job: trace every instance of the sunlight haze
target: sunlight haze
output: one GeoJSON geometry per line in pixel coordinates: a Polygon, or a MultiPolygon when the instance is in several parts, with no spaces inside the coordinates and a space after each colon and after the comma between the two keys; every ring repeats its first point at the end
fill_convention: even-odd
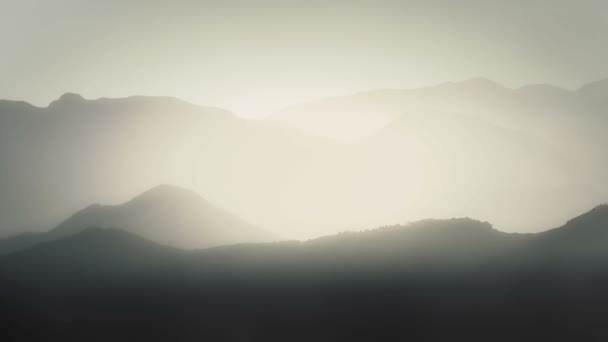
{"type": "Polygon", "coordinates": [[[291,104],[317,98],[347,94],[378,88],[412,88],[483,76],[513,87],[531,83],[548,83],[573,88],[608,75],[608,48],[604,41],[608,25],[608,5],[602,1],[554,1],[548,2],[526,1],[304,1],[127,1],[57,0],[49,1],[0,1],[0,39],[3,53],[0,59],[0,73],[6,82],[0,82],[1,98],[21,100],[44,106],[66,92],[76,92],[88,98],[152,95],[174,96],[197,104],[227,108],[242,116],[260,118],[291,104]]]}

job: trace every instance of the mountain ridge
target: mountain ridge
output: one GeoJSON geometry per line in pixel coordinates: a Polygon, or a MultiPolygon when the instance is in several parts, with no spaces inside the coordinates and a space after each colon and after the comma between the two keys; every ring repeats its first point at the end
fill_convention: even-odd
{"type": "MultiPolygon", "coordinates": [[[[265,269],[294,262],[294,267],[317,264],[322,269],[339,265],[357,268],[367,264],[382,265],[382,269],[409,270],[438,268],[455,271],[476,268],[515,266],[524,269],[535,267],[548,270],[561,269],[565,259],[574,265],[599,255],[606,255],[605,248],[608,244],[608,206],[602,205],[580,215],[560,227],[533,234],[508,233],[497,230],[490,223],[467,218],[429,219],[402,225],[387,226],[359,232],[346,232],[304,241],[284,241],[269,243],[236,244],[191,251],[171,247],[118,228],[86,227],[73,234],[34,245],[0,258],[6,262],[15,258],[26,260],[44,260],[53,258],[53,253],[72,256],[77,261],[77,253],[87,253],[95,249],[102,254],[111,253],[114,249],[125,255],[139,251],[166,250],[183,257],[181,261],[190,265],[201,271],[218,263],[224,265],[226,273],[233,267],[253,266],[265,269]],[[41,250],[47,252],[35,257],[41,250]]],[[[595,264],[608,266],[608,261],[595,258],[595,264]]],[[[88,258],[95,260],[93,252],[88,258]]],[[[61,255],[61,260],[71,259],[61,255]]]]}
{"type": "Polygon", "coordinates": [[[167,242],[188,248],[200,248],[223,244],[242,242],[251,242],[260,239],[270,238],[271,234],[266,233],[262,230],[249,225],[240,219],[222,210],[217,208],[193,191],[173,185],[163,184],[146,191],[130,200],[119,205],[107,206],[94,205],[76,213],[53,229],[48,233],[55,238],[72,234],[90,226],[120,228],[137,233],[152,240],[160,242],[167,242]]]}
{"type": "Polygon", "coordinates": [[[57,240],[77,234],[91,227],[122,229],[162,244],[170,243],[185,248],[200,248],[242,242],[264,241],[274,239],[273,235],[259,228],[250,225],[238,218],[214,206],[195,192],[178,186],[164,184],[152,188],[124,203],[116,205],[104,205],[94,204],[76,212],[54,228],[45,233],[35,233],[5,238],[0,240],[0,253],[5,254],[35,245],[41,242],[57,240]]]}
{"type": "MultiPolygon", "coordinates": [[[[376,132],[383,135],[378,143],[375,134],[367,134],[355,143],[344,143],[280,123],[242,120],[225,113],[148,97],[90,100],[82,107],[53,111],[28,108],[0,110],[0,155],[5,166],[0,180],[6,199],[0,202],[1,230],[8,231],[20,227],[49,227],[57,224],[68,215],[90,203],[117,203],[160,182],[184,184],[204,194],[214,202],[248,221],[292,237],[304,238],[318,236],[356,226],[379,226],[386,222],[400,222],[427,217],[455,217],[471,215],[517,231],[554,226],[580,209],[605,200],[608,191],[602,180],[608,165],[608,159],[601,149],[605,141],[603,107],[591,106],[596,112],[585,110],[579,101],[548,91],[534,89],[509,91],[508,97],[480,97],[464,88],[497,87],[485,80],[474,80],[467,84],[453,83],[465,90],[436,97],[390,95],[366,103],[358,97],[334,120],[317,111],[305,116],[314,129],[341,130],[350,125],[355,133],[376,132]],[[403,107],[403,102],[420,101],[433,108],[403,107]],[[405,117],[403,129],[388,129],[391,123],[405,117]],[[528,165],[514,170],[514,176],[503,165],[528,165]],[[542,195],[558,199],[557,206],[542,200],[542,195]],[[521,218],[512,217],[508,212],[520,212],[521,218]],[[371,198],[383,198],[382,203],[371,198]],[[543,215],[551,210],[555,215],[543,215]]],[[[339,112],[340,106],[328,108],[328,112],[339,112]]]]}

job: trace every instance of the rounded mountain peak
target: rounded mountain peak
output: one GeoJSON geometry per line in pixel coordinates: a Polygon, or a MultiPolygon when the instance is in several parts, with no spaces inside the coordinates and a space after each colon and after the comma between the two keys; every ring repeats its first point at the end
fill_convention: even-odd
{"type": "Polygon", "coordinates": [[[62,95],[56,100],[52,102],[49,106],[49,108],[57,107],[60,106],[69,105],[80,104],[86,101],[87,100],[80,95],[76,93],[71,93],[69,92],[62,95]]]}
{"type": "Polygon", "coordinates": [[[205,200],[198,194],[194,191],[174,185],[166,184],[160,184],[144,192],[130,201],[129,202],[130,204],[153,203],[158,203],[171,202],[176,203],[191,202],[200,202],[205,200]]]}

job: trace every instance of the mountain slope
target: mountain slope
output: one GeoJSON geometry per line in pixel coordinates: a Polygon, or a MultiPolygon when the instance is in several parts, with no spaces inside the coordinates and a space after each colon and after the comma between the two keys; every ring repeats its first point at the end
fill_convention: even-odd
{"type": "Polygon", "coordinates": [[[597,253],[597,263],[589,264],[589,258],[576,258],[581,246],[606,251],[607,207],[599,207],[557,229],[534,235],[506,234],[493,230],[489,224],[468,219],[428,220],[404,226],[386,227],[366,232],[341,234],[300,243],[294,242],[232,246],[187,252],[159,245],[123,231],[93,228],[0,258],[0,302],[3,312],[4,332],[36,339],[75,336],[78,341],[95,329],[98,340],[119,340],[125,336],[144,336],[150,340],[178,338],[185,340],[284,340],[294,336],[297,341],[369,340],[371,336],[389,340],[395,336],[434,341],[458,340],[537,341],[606,340],[604,313],[608,297],[606,293],[608,259],[597,253]],[[576,260],[570,267],[554,268],[552,262],[559,264],[566,260],[576,260]],[[550,257],[538,262],[539,255],[550,257]]]}
{"type": "Polygon", "coordinates": [[[307,127],[269,121],[242,120],[220,109],[197,106],[171,98],[151,97],[88,100],[70,93],[43,109],[22,102],[0,101],[0,189],[0,234],[52,227],[70,214],[91,203],[121,203],[159,183],[178,184],[204,194],[213,203],[250,222],[291,238],[307,239],[340,231],[433,217],[459,217],[470,215],[515,232],[555,226],[586,207],[606,200],[608,193],[604,180],[608,162],[605,146],[605,106],[597,105],[604,88],[601,82],[574,92],[543,84],[513,89],[482,79],[411,90],[380,90],[332,100],[327,106],[322,102],[302,112],[304,118],[344,133],[352,124],[367,131],[360,140],[346,144],[299,131],[307,127]],[[553,201],[545,201],[548,193],[553,201]]]}
{"type": "Polygon", "coordinates": [[[596,112],[604,109],[592,100],[606,94],[605,82],[595,82],[583,87],[578,92],[543,84],[536,84],[515,88],[509,88],[484,78],[476,78],[460,82],[449,82],[433,86],[411,89],[382,89],[363,92],[352,95],[332,98],[291,106],[272,115],[271,120],[290,126],[311,131],[336,138],[341,138],[348,131],[347,140],[357,140],[374,134],[387,124],[401,117],[418,112],[440,112],[466,115],[484,120],[504,127],[543,134],[542,138],[558,138],[557,134],[568,128],[578,128],[576,114],[593,117],[596,112]],[[538,132],[543,127],[551,129],[546,132],[538,132]],[[365,121],[365,125],[358,124],[365,121]],[[549,122],[552,126],[546,127],[549,122]]]}
{"type": "Polygon", "coordinates": [[[211,139],[215,129],[221,133],[234,119],[230,113],[215,108],[199,107],[171,98],[140,98],[86,100],[75,94],[66,94],[45,108],[38,108],[25,103],[6,101],[0,102],[0,156],[3,166],[0,170],[0,186],[4,189],[0,203],[0,229],[15,229],[23,226],[48,227],[56,224],[65,216],[86,204],[98,201],[105,202],[115,202],[161,182],[159,178],[172,163],[173,155],[183,149],[181,140],[195,133],[211,139]]]}
{"type": "Polygon", "coordinates": [[[608,268],[608,205],[601,205],[585,213],[570,220],[564,226],[538,234],[531,245],[527,247],[526,257],[531,258],[534,262],[539,263],[545,268],[565,268],[579,271],[594,270],[598,268],[608,268]]]}
{"type": "Polygon", "coordinates": [[[11,236],[0,239],[0,255],[9,254],[19,250],[25,249],[32,246],[42,242],[47,241],[48,235],[44,233],[23,233],[15,236],[11,236]]]}
{"type": "Polygon", "coordinates": [[[147,191],[128,202],[114,206],[106,206],[94,205],[78,212],[49,232],[49,237],[55,239],[77,233],[89,227],[119,228],[157,242],[185,248],[203,248],[213,246],[246,242],[258,242],[272,239],[272,235],[256,227],[250,225],[238,218],[213,206],[193,191],[169,185],[161,185],[147,191]]]}
{"type": "Polygon", "coordinates": [[[57,240],[77,234],[91,227],[121,229],[158,243],[187,249],[196,248],[203,248],[237,243],[270,241],[277,238],[272,234],[245,222],[239,218],[216,207],[191,190],[169,185],[159,185],[145,192],[125,203],[112,206],[92,205],[76,213],[47,233],[27,233],[0,239],[0,255],[12,253],[46,241],[57,240]]]}
{"type": "Polygon", "coordinates": [[[12,278],[20,283],[22,287],[32,288],[42,284],[52,291],[79,291],[79,287],[102,286],[114,286],[125,287],[129,286],[129,279],[140,279],[148,275],[156,276],[179,270],[186,260],[184,251],[158,244],[122,230],[114,229],[89,228],[57,240],[52,239],[3,257],[0,261],[3,276],[12,278]]]}
{"type": "MultiPolygon", "coordinates": [[[[325,272],[331,270],[354,272],[364,271],[398,272],[421,271],[466,272],[477,269],[495,272],[512,271],[511,267],[501,268],[514,262],[518,265],[542,270],[554,263],[570,262],[574,265],[607,266],[606,249],[608,245],[608,206],[604,205],[571,220],[562,227],[535,234],[518,234],[499,232],[488,223],[465,218],[438,220],[429,219],[400,226],[389,226],[361,232],[347,232],[302,242],[257,243],[217,247],[189,252],[163,246],[126,231],[100,228],[76,229],[70,225],[61,226],[52,232],[56,238],[1,258],[6,266],[14,260],[30,260],[19,265],[25,270],[37,263],[48,263],[48,267],[56,261],[69,269],[70,262],[82,262],[84,255],[86,260],[95,260],[94,255],[98,253],[104,258],[114,258],[112,263],[121,263],[120,259],[142,249],[149,256],[159,251],[159,258],[149,258],[162,263],[169,250],[171,255],[181,255],[182,270],[196,273],[209,274],[215,272],[237,276],[254,275],[253,270],[268,272],[280,271],[290,273],[325,272]]],[[[160,189],[155,189],[142,197],[154,197],[160,189]]],[[[132,205],[140,206],[137,200],[132,205]]],[[[263,278],[263,273],[255,275],[263,278]]]]}
{"type": "Polygon", "coordinates": [[[45,108],[34,107],[24,102],[0,101],[0,186],[3,190],[0,196],[0,237],[9,231],[20,232],[54,226],[68,215],[90,203],[119,203],[160,183],[179,184],[206,194],[208,199],[253,223],[267,226],[268,221],[279,227],[284,225],[272,221],[279,205],[298,198],[285,198],[282,193],[294,173],[314,155],[313,151],[334,150],[334,142],[267,122],[240,119],[221,109],[194,105],[174,98],[137,96],[125,98],[88,100],[76,94],[65,94],[45,108]]]}
{"type": "Polygon", "coordinates": [[[347,141],[357,157],[351,168],[358,190],[351,192],[363,194],[365,198],[382,198],[384,201],[363,201],[353,211],[358,214],[366,208],[385,217],[384,221],[359,219],[368,226],[431,217],[456,217],[469,215],[494,222],[498,227],[515,231],[534,231],[540,227],[553,227],[580,211],[608,198],[604,174],[608,171],[608,157],[603,148],[608,142],[604,131],[608,122],[605,107],[600,100],[608,97],[606,82],[595,82],[575,91],[544,84],[510,88],[482,78],[460,82],[452,82],[418,89],[382,89],[295,105],[273,115],[270,119],[284,125],[347,141]],[[546,196],[553,198],[551,202],[546,201],[546,196]]]}

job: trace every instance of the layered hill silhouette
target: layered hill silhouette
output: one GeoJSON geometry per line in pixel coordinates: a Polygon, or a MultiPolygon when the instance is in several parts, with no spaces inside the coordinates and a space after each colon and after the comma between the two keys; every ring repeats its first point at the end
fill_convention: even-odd
{"type": "Polygon", "coordinates": [[[193,191],[170,185],[161,185],[147,191],[128,202],[115,206],[105,206],[93,205],[75,214],[48,233],[50,237],[56,238],[77,233],[89,227],[101,227],[120,228],[159,243],[186,248],[204,248],[214,246],[250,242],[268,241],[273,238],[272,234],[251,225],[233,215],[215,207],[193,191]]]}
{"type": "Polygon", "coordinates": [[[203,263],[206,257],[213,260],[221,260],[220,256],[225,256],[224,265],[234,261],[241,266],[246,265],[253,266],[266,263],[270,265],[283,264],[290,260],[305,269],[311,267],[348,270],[392,272],[461,272],[474,270],[499,271],[507,272],[528,270],[555,272],[602,272],[608,269],[608,256],[605,251],[608,244],[608,205],[600,205],[590,211],[570,220],[561,227],[534,234],[507,233],[494,229],[491,224],[467,218],[460,218],[440,220],[430,219],[404,225],[388,226],[360,232],[346,232],[302,242],[290,242],[219,247],[198,252],[203,263]]]}
{"type": "Polygon", "coordinates": [[[593,204],[606,201],[608,190],[604,181],[608,160],[603,148],[608,142],[605,137],[606,117],[602,100],[606,82],[596,82],[574,91],[547,85],[534,85],[513,89],[485,79],[476,79],[411,90],[378,90],[291,107],[267,120],[243,120],[224,110],[190,104],[171,97],[139,97],[87,100],[76,94],[66,94],[45,108],[38,108],[23,102],[0,101],[0,188],[0,234],[45,230],[60,223],[65,217],[91,203],[121,203],[159,183],[179,184],[204,194],[209,201],[254,224],[292,238],[310,238],[340,231],[433,217],[459,217],[467,215],[490,221],[504,231],[531,231],[554,226],[593,204]]]}
{"type": "Polygon", "coordinates": [[[34,245],[42,241],[55,240],[74,235],[91,227],[104,228],[119,228],[158,243],[189,249],[209,247],[236,243],[270,241],[274,239],[274,235],[247,223],[237,217],[217,208],[193,191],[170,185],[159,185],[125,203],[111,206],[93,205],[79,211],[47,233],[30,233],[7,238],[0,240],[0,253],[5,254],[34,245]]]}
{"type": "MultiPolygon", "coordinates": [[[[606,248],[608,244],[608,205],[601,205],[569,221],[561,227],[534,234],[505,233],[494,229],[491,224],[467,218],[430,219],[403,225],[389,226],[358,232],[346,232],[305,241],[285,241],[281,242],[236,244],[188,252],[162,243],[162,239],[153,239],[154,229],[145,230],[140,218],[133,221],[136,225],[123,220],[124,229],[110,228],[115,226],[111,220],[122,216],[117,214],[132,205],[145,205],[146,201],[166,191],[179,192],[190,191],[168,186],[160,186],[123,205],[106,208],[117,211],[111,214],[93,216],[85,209],[48,233],[51,238],[35,246],[8,254],[3,259],[4,265],[11,264],[10,260],[22,260],[24,270],[36,264],[38,260],[45,263],[62,262],[81,262],[80,254],[92,256],[98,253],[115,257],[116,264],[128,264],[128,260],[120,262],[120,256],[143,251],[150,255],[157,251],[160,256],[183,257],[182,261],[194,261],[198,271],[206,271],[205,266],[218,264],[227,270],[240,272],[230,267],[249,267],[270,269],[279,266],[294,266],[290,271],[299,272],[298,266],[304,269],[349,266],[362,270],[369,266],[376,271],[379,266],[384,271],[440,270],[445,271],[500,268],[505,266],[505,261],[525,263],[541,269],[570,262],[574,265],[584,266],[592,269],[596,266],[608,267],[606,248]],[[82,222],[81,217],[88,218],[82,222]]],[[[146,211],[153,219],[156,212],[146,211]]],[[[153,227],[158,219],[148,221],[153,227]]],[[[89,267],[90,272],[96,272],[96,267],[89,267]]],[[[197,195],[190,193],[192,197],[199,199],[197,195]]],[[[180,201],[185,198],[178,194],[180,201]]]]}
{"type": "Polygon", "coordinates": [[[434,341],[451,339],[514,341],[548,340],[567,341],[577,338],[600,340],[607,336],[602,323],[606,292],[608,206],[603,205],[567,222],[564,226],[537,234],[509,234],[494,230],[490,224],[470,219],[426,220],[402,226],[392,226],[356,233],[345,233],[302,242],[251,244],[187,251],[171,248],[117,229],[91,228],[0,257],[0,279],[3,285],[0,302],[10,315],[5,321],[6,332],[29,338],[50,337],[81,338],[93,327],[103,339],[133,336],[161,339],[171,336],[189,340],[203,338],[264,340],[290,337],[298,341],[369,340],[369,336],[386,338],[395,336],[434,341]],[[145,327],[138,322],[164,322],[145,327]],[[56,320],[57,315],[71,319],[56,320]]]}
{"type": "Polygon", "coordinates": [[[450,82],[428,87],[409,89],[380,89],[293,105],[272,115],[269,120],[291,127],[355,144],[379,157],[368,157],[373,163],[395,171],[395,175],[386,176],[399,191],[378,191],[374,196],[388,198],[394,203],[398,193],[409,195],[418,184],[428,184],[415,196],[417,204],[425,201],[427,196],[435,213],[426,212],[417,217],[460,216],[449,209],[438,209],[437,197],[445,198],[447,206],[454,208],[454,202],[468,201],[475,204],[461,213],[490,220],[502,228],[528,232],[536,227],[557,225],[584,208],[606,201],[608,190],[602,180],[608,167],[608,162],[603,146],[607,143],[603,128],[607,125],[606,106],[602,104],[608,89],[606,80],[591,83],[575,90],[566,89],[547,84],[534,84],[512,89],[482,77],[459,82],[450,82]],[[509,207],[508,212],[518,212],[526,217],[527,226],[514,217],[495,209],[500,207],[509,207]],[[543,200],[544,196],[559,199],[557,203],[543,200]],[[417,181],[408,184],[404,179],[413,176],[417,181]],[[457,189],[449,194],[438,193],[445,189],[457,189]],[[547,222],[549,215],[556,219],[547,222]]]}
{"type": "Polygon", "coordinates": [[[206,195],[213,202],[250,221],[252,217],[256,223],[265,221],[251,214],[264,212],[266,220],[283,200],[279,195],[285,179],[291,179],[293,170],[310,158],[310,150],[325,149],[333,145],[329,141],[270,123],[240,119],[222,109],[194,105],[174,98],[133,96],[128,98],[87,100],[76,94],[67,93],[43,109],[24,102],[0,100],[0,158],[3,166],[0,170],[0,186],[4,189],[0,199],[0,232],[41,231],[59,223],[68,215],[91,203],[113,203],[122,202],[158,184],[184,184],[206,195]]]}
{"type": "MultiPolygon", "coordinates": [[[[123,230],[108,228],[86,228],[65,236],[60,239],[48,239],[28,249],[17,251],[9,256],[13,261],[6,263],[5,266],[16,269],[16,265],[21,264],[36,270],[35,274],[29,274],[40,279],[47,277],[58,279],[65,277],[64,281],[68,281],[85,273],[98,276],[128,276],[129,272],[141,274],[152,269],[159,271],[159,266],[167,266],[170,261],[184,254],[183,251],[159,244],[123,230]]],[[[178,266],[174,262],[171,266],[178,266]]]]}
{"type": "Polygon", "coordinates": [[[411,89],[382,89],[363,92],[353,95],[330,98],[291,106],[272,115],[272,120],[327,136],[350,140],[355,140],[372,135],[396,119],[420,112],[438,112],[469,115],[497,125],[519,130],[549,138],[556,139],[558,134],[567,130],[573,133],[584,133],[578,130],[590,123],[577,120],[576,115],[582,115],[590,119],[604,120],[596,116],[604,111],[602,101],[608,88],[606,80],[590,83],[576,90],[570,90],[547,84],[534,84],[516,88],[510,88],[484,78],[475,78],[466,81],[445,83],[434,86],[411,89]]]}

